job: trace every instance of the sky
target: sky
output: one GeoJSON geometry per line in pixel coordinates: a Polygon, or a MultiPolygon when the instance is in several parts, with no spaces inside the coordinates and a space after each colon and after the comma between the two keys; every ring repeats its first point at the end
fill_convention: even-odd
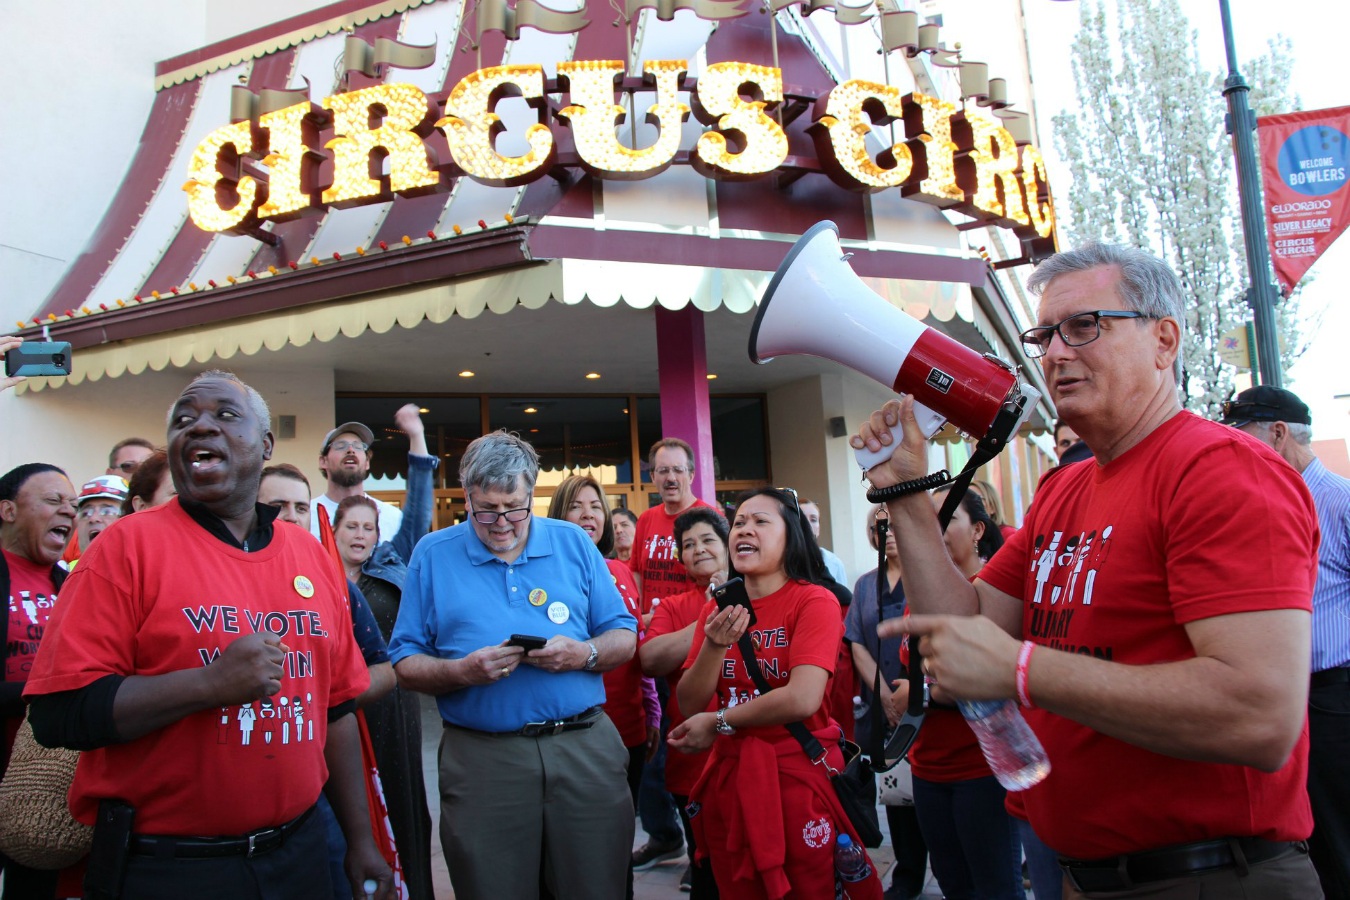
{"type": "MultiPolygon", "coordinates": [[[[1350,6],[1335,0],[1282,0],[1278,4],[1256,0],[1229,0],[1239,63],[1265,53],[1267,40],[1279,33],[1291,39],[1293,47],[1293,92],[1300,97],[1304,109],[1313,110],[1350,105],[1350,83],[1341,71],[1345,50],[1344,37],[1350,22],[1350,6]]],[[[1322,315],[1306,352],[1296,361],[1285,360],[1285,386],[1298,394],[1311,408],[1315,439],[1350,438],[1350,368],[1346,362],[1350,331],[1350,303],[1344,287],[1350,282],[1350,235],[1342,235],[1309,271],[1310,281],[1302,292],[1302,311],[1322,315]]],[[[1042,144],[1049,157],[1053,150],[1049,118],[1074,103],[1073,78],[1066,49],[1078,29],[1079,3],[1054,0],[1021,0],[1025,11],[1042,144]]],[[[1195,32],[1202,66],[1227,74],[1219,0],[1179,0],[1195,32]]],[[[1064,192],[1068,177],[1051,172],[1051,183],[1064,192]]]]}

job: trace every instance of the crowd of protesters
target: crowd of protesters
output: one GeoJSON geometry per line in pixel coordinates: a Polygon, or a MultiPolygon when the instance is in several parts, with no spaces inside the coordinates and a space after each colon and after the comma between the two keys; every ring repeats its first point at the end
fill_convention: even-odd
{"type": "Polygon", "coordinates": [[[113,446],[107,470],[76,487],[58,466],[34,461],[0,476],[0,577],[5,583],[4,767],[22,723],[41,745],[81,751],[67,800],[73,817],[94,827],[89,857],[59,871],[0,854],[3,898],[433,898],[432,822],[426,799],[419,693],[433,696],[442,722],[435,776],[444,864],[460,900],[633,898],[633,872],[666,863],[682,866],[681,888],[696,898],[912,898],[923,892],[928,867],[948,900],[1081,897],[1350,898],[1350,487],[1311,454],[1309,409],[1289,391],[1259,386],[1236,396],[1216,423],[1183,410],[1177,384],[1183,311],[1177,278],[1154,257],[1096,243],[1042,262],[1029,286],[1041,299],[1038,324],[1020,336],[1062,418],[1052,432],[1060,464],[1043,479],[1018,528],[1002,518],[995,488],[977,481],[940,528],[941,491],[925,497],[928,449],[904,396],[862,422],[852,446],[891,453],[867,477],[887,497],[856,524],[878,561],[849,588],[843,560],[818,545],[820,507],[789,488],[756,487],[723,511],[694,495],[695,451],[678,437],[658,440],[645,460],[660,502],[640,515],[611,506],[599,481],[579,473],[554,488],[547,516],[536,514],[537,451],[518,435],[497,431],[471,442],[459,465],[467,520],[432,531],[434,468],[416,405],[392,414],[409,443],[407,494],[399,507],[366,494],[375,431],[367,423],[341,423],[319,447],[320,494],[296,466],[274,465],[266,399],[229,372],[204,372],[170,404],[165,443],[132,437],[113,446]],[[1023,792],[1002,788],[956,702],[1006,699],[1021,709],[1050,758],[1049,777],[1023,792]],[[840,792],[853,792],[875,828],[877,783],[850,751],[882,745],[920,693],[928,706],[903,770],[881,793],[897,864],[886,874],[868,857],[845,873],[835,854],[870,831],[840,792]],[[636,818],[648,839],[633,850],[636,818]]]}

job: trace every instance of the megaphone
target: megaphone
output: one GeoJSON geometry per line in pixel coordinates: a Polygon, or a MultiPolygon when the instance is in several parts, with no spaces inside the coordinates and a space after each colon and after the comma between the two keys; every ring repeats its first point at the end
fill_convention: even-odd
{"type": "MultiPolygon", "coordinates": [[[[1021,380],[1013,366],[991,354],[980,354],[910,316],[872,292],[853,271],[839,242],[837,225],[823,220],[801,236],[775,273],[759,305],[749,340],[749,358],[760,365],[780,355],[806,354],[838,362],[898,392],[913,394],[915,416],[925,437],[930,438],[947,423],[976,439],[1003,445],[1030,415],[1041,393],[1021,380]]],[[[876,453],[863,449],[854,452],[864,471],[888,458],[901,437],[899,425],[891,430],[896,442],[876,453]]]]}

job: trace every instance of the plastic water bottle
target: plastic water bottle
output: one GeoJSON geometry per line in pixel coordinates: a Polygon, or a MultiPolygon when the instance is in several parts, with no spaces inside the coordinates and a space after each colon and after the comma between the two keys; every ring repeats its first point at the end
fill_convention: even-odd
{"type": "Polygon", "coordinates": [[[1024,790],[1040,782],[1050,773],[1050,763],[1040,742],[1012,700],[996,701],[960,701],[958,706],[977,738],[984,755],[995,777],[1004,788],[1011,791],[1024,790]]]}
{"type": "Polygon", "coordinates": [[[867,856],[862,846],[853,843],[849,835],[841,832],[837,838],[834,850],[834,860],[837,875],[840,881],[846,884],[862,882],[872,875],[872,869],[867,856]]]}

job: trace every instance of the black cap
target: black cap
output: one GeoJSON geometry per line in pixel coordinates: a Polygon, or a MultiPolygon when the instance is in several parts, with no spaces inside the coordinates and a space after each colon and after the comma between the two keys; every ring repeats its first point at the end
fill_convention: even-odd
{"type": "Polygon", "coordinates": [[[1309,408],[1293,392],[1267,385],[1260,385],[1241,392],[1235,399],[1224,404],[1221,423],[1235,427],[1241,427],[1253,421],[1273,422],[1277,421],[1294,424],[1312,425],[1309,408]]]}

